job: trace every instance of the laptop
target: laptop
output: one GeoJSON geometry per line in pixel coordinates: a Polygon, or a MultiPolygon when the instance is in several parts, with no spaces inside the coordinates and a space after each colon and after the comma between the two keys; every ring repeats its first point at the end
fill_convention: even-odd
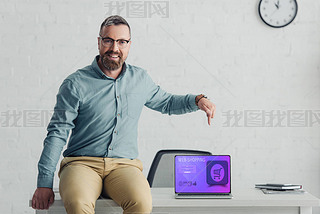
{"type": "Polygon", "coordinates": [[[174,173],[175,181],[174,185],[175,189],[175,198],[180,199],[184,199],[189,198],[194,199],[199,198],[228,199],[233,197],[231,193],[231,159],[230,155],[176,155],[174,159],[174,167],[175,165],[174,173]]]}

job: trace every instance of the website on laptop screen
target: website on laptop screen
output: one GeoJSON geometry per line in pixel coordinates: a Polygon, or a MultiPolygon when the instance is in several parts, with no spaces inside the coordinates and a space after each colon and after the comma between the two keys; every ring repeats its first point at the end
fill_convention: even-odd
{"type": "Polygon", "coordinates": [[[230,183],[231,179],[230,155],[209,156],[175,156],[175,192],[178,193],[231,193],[231,185],[230,183]]]}

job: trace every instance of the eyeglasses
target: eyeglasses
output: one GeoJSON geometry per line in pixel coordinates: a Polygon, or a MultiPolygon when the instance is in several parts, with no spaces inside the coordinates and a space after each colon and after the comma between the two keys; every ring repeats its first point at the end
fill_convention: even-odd
{"type": "Polygon", "coordinates": [[[118,47],[121,49],[126,48],[128,44],[130,41],[130,39],[128,40],[121,39],[115,40],[111,38],[107,37],[104,38],[100,36],[101,42],[102,40],[102,44],[104,47],[108,47],[108,48],[113,46],[114,42],[117,42],[118,47]]]}

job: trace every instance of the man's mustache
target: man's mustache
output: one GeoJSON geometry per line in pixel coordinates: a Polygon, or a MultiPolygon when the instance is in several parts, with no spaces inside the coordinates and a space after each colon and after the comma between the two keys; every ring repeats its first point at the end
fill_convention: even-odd
{"type": "Polygon", "coordinates": [[[104,55],[114,55],[112,54],[118,55],[121,59],[122,55],[120,52],[108,51],[107,52],[106,51],[104,55]]]}

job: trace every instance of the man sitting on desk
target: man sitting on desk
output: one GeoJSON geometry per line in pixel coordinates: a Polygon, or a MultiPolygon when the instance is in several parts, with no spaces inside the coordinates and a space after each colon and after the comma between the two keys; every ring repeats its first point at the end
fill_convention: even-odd
{"type": "Polygon", "coordinates": [[[37,185],[32,201],[32,208],[37,209],[48,209],[54,200],[54,194],[52,190],[55,169],[63,147],[66,143],[70,129],[72,133],[67,148],[63,153],[64,157],[61,163],[59,173],[60,181],[59,188],[61,197],[68,214],[94,213],[95,202],[101,193],[110,197],[123,208],[124,213],[150,213],[152,208],[152,200],[149,185],[142,172],[143,167],[141,161],[137,159],[138,154],[137,147],[137,127],[139,116],[144,105],[154,110],[169,114],[183,114],[201,109],[206,112],[209,124],[214,115],[215,107],[204,95],[193,95],[189,94],[184,96],[173,95],[164,91],[153,82],[145,70],[125,63],[131,44],[131,36],[130,27],[126,20],[119,16],[109,16],[101,25],[98,41],[99,55],[94,58],[92,64],[77,71],[66,78],[60,87],[58,94],[53,116],[48,127],[48,134],[44,142],[44,146],[38,166],[39,170],[37,185]]]}

